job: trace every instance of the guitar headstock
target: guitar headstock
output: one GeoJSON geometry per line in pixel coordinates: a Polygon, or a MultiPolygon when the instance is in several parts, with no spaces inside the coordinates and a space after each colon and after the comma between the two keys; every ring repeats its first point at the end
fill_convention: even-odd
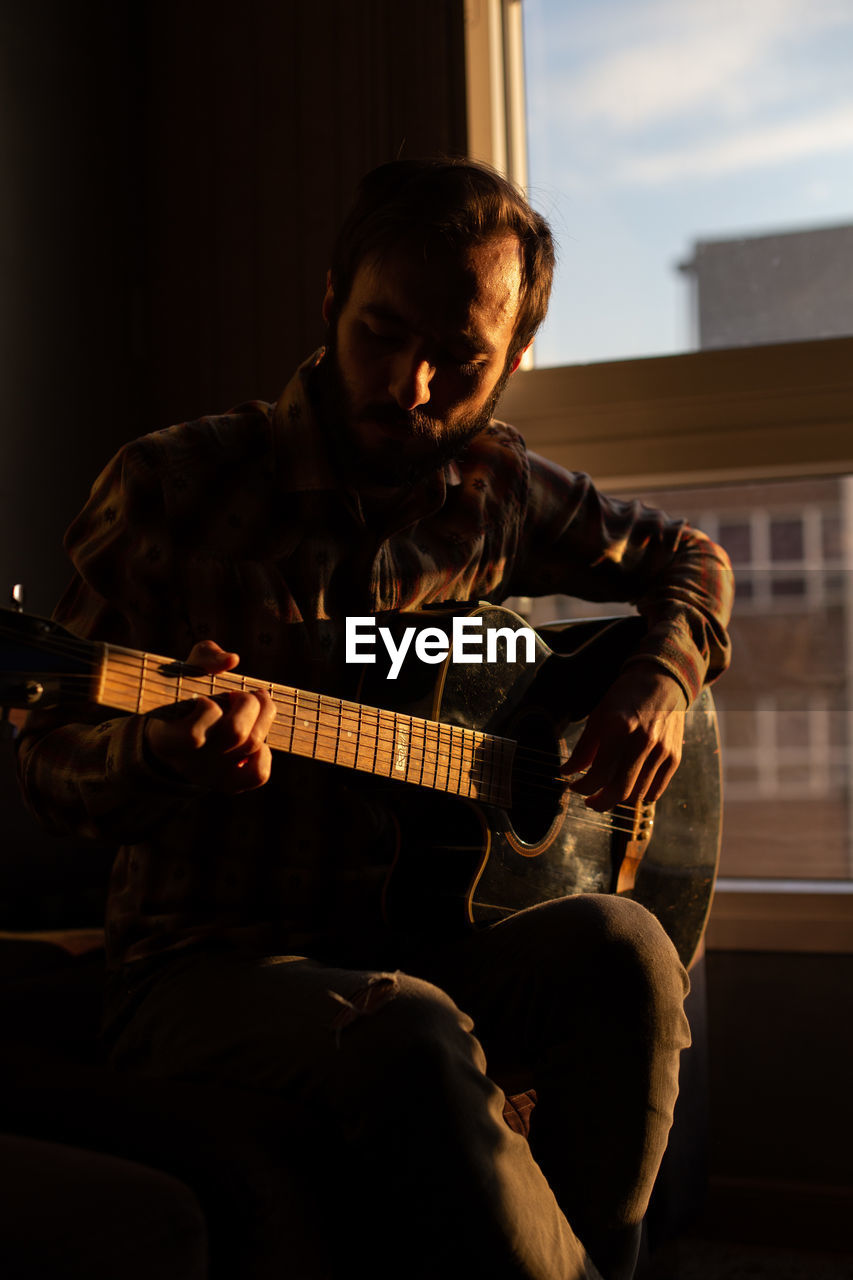
{"type": "Polygon", "coordinates": [[[68,694],[61,684],[65,677],[89,676],[92,669],[91,646],[51,620],[25,614],[18,609],[0,608],[0,707],[27,709],[54,705],[68,694]]]}

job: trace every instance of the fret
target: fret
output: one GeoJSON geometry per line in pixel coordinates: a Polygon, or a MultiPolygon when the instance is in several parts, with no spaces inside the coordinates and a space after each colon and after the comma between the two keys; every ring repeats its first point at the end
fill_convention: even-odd
{"type": "Polygon", "coordinates": [[[469,730],[463,730],[461,737],[460,750],[460,793],[470,798],[473,778],[475,743],[473,732],[469,730]]]}
{"type": "Polygon", "coordinates": [[[453,725],[451,761],[453,776],[453,789],[457,795],[462,793],[462,764],[464,740],[464,732],[453,725]]]}
{"type": "Polygon", "coordinates": [[[359,722],[356,705],[350,702],[340,702],[339,739],[337,746],[337,762],[344,767],[351,768],[355,767],[358,749],[359,722]]]}
{"type": "Polygon", "coordinates": [[[449,725],[445,737],[444,747],[446,758],[444,762],[444,778],[443,789],[447,791],[453,791],[453,758],[455,746],[455,738],[456,730],[455,726],[449,725]]]}
{"type": "Polygon", "coordinates": [[[319,741],[319,733],[321,714],[321,700],[319,696],[315,695],[313,701],[314,732],[311,753],[312,757],[316,758],[319,752],[323,750],[319,741]]]}
{"type": "Polygon", "coordinates": [[[307,722],[302,726],[307,728],[308,736],[311,740],[310,747],[307,754],[316,759],[318,748],[319,729],[320,717],[320,700],[316,694],[309,694],[309,717],[307,722]]]}
{"type": "Polygon", "coordinates": [[[376,716],[374,754],[372,770],[375,774],[385,777],[393,776],[392,772],[395,717],[393,713],[376,710],[376,716]]]}
{"type": "Polygon", "coordinates": [[[365,716],[368,709],[359,704],[358,711],[357,743],[354,767],[362,771],[371,772],[373,759],[375,758],[375,750],[371,753],[366,744],[365,716]],[[367,759],[363,754],[366,750],[367,759]]]}
{"type": "Polygon", "coordinates": [[[323,743],[319,741],[319,731],[320,723],[318,695],[309,691],[294,691],[292,717],[290,728],[290,743],[288,749],[291,753],[307,758],[325,758],[323,743]]]}
{"type": "Polygon", "coordinates": [[[146,670],[146,661],[147,655],[143,653],[141,656],[140,671],[140,676],[138,685],[136,709],[137,714],[141,713],[146,670]]]}
{"type": "Polygon", "coordinates": [[[308,694],[296,692],[294,700],[293,721],[291,740],[291,751],[296,754],[303,755],[307,754],[305,747],[305,726],[308,722],[304,720],[304,711],[300,704],[300,698],[305,699],[308,694]]]}
{"type": "Polygon", "coordinates": [[[339,764],[339,754],[341,738],[342,704],[341,700],[335,700],[335,705],[337,712],[337,723],[334,735],[334,744],[333,763],[339,764]]]}
{"type": "Polygon", "coordinates": [[[443,777],[440,783],[438,779],[438,769],[436,783],[444,791],[450,791],[450,780],[452,757],[453,735],[453,726],[439,726],[439,746],[438,761],[443,777]],[[442,752],[446,753],[442,759],[442,752]]]}
{"type": "Polygon", "coordinates": [[[471,784],[471,774],[473,762],[473,744],[471,731],[463,729],[459,737],[460,760],[459,769],[460,778],[459,783],[459,795],[470,796],[471,784]]]}
{"type": "Polygon", "coordinates": [[[454,770],[455,778],[454,789],[457,795],[461,795],[465,793],[466,782],[465,778],[466,730],[457,728],[454,737],[454,744],[456,755],[454,770]]]}
{"type": "Polygon", "coordinates": [[[412,717],[401,715],[394,715],[394,731],[391,770],[391,775],[407,781],[411,762],[412,732],[412,717]]]}
{"type": "Polygon", "coordinates": [[[440,723],[432,722],[429,727],[429,735],[432,741],[432,777],[429,785],[435,789],[441,789],[441,784],[439,780],[439,775],[441,767],[441,757],[443,736],[440,723]]]}
{"type": "Polygon", "coordinates": [[[370,762],[367,766],[367,770],[373,773],[377,772],[377,762],[379,743],[379,720],[380,714],[378,710],[373,708],[365,708],[365,711],[371,722],[372,730],[372,755],[370,755],[370,762]]]}
{"type": "Polygon", "coordinates": [[[288,723],[289,733],[288,744],[285,749],[289,752],[293,752],[293,745],[298,707],[298,693],[294,689],[292,700],[292,706],[289,710],[289,725],[288,723]]]}
{"type": "Polygon", "coordinates": [[[427,724],[421,719],[410,717],[409,721],[410,725],[409,764],[406,770],[406,782],[413,782],[417,785],[423,785],[424,780],[425,748],[427,744],[427,724]]]}
{"type": "Polygon", "coordinates": [[[484,733],[476,733],[477,741],[476,764],[477,771],[476,798],[488,802],[490,794],[490,787],[487,774],[488,746],[484,733]]]}
{"type": "Polygon", "coordinates": [[[438,788],[438,775],[440,739],[439,725],[435,722],[425,722],[425,762],[428,762],[430,771],[426,773],[423,780],[424,784],[432,788],[438,788]]]}

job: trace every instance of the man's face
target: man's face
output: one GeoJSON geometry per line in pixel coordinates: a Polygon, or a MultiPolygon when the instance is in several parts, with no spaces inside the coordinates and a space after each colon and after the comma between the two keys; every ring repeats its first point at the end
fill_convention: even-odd
{"type": "Polygon", "coordinates": [[[323,311],[330,328],[324,374],[329,421],[340,455],[356,484],[390,486],[409,483],[456,455],[488,421],[509,375],[517,366],[520,355],[507,367],[519,301],[521,270],[518,240],[511,236],[493,239],[459,253],[434,254],[426,263],[403,246],[360,264],[350,294],[335,320],[334,293],[328,288],[323,311]]]}

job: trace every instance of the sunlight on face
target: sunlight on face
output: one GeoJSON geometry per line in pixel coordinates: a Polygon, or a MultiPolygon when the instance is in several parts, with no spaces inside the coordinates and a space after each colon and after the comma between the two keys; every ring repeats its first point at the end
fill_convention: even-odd
{"type": "MultiPolygon", "coordinates": [[[[521,268],[518,241],[512,236],[487,241],[456,254],[443,254],[420,260],[401,246],[360,265],[350,293],[339,315],[330,342],[336,388],[350,446],[347,462],[382,484],[398,484],[454,455],[488,421],[508,375],[507,362],[514,334],[521,287],[521,268]]],[[[323,313],[331,323],[334,311],[334,294],[328,290],[323,313]]]]}

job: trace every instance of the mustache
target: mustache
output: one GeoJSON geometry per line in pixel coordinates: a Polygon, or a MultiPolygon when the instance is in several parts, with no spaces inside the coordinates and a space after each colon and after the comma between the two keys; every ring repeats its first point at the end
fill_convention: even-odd
{"type": "Polygon", "coordinates": [[[358,413],[356,421],[372,423],[411,435],[434,435],[436,430],[436,419],[420,410],[405,411],[390,402],[370,404],[358,413]]]}

